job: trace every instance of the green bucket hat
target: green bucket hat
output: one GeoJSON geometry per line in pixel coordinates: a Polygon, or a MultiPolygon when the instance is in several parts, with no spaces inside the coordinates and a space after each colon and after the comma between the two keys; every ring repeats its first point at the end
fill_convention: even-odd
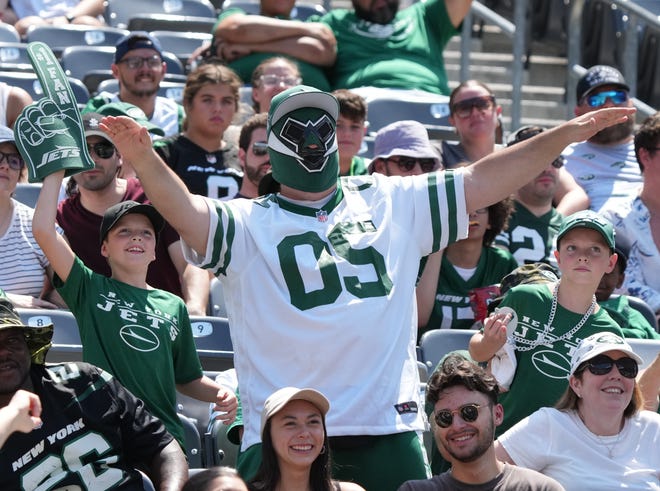
{"type": "Polygon", "coordinates": [[[155,124],[151,123],[142,109],[132,104],[124,102],[112,102],[104,105],[95,110],[95,112],[103,116],[126,116],[131,118],[147,129],[149,133],[163,137],[165,135],[164,130],[155,124]]]}
{"type": "Polygon", "coordinates": [[[272,169],[272,176],[277,182],[295,189],[307,192],[322,192],[336,184],[339,172],[339,161],[336,137],[336,122],[339,112],[339,103],[333,95],[308,86],[299,85],[282,92],[272,99],[267,122],[268,147],[272,169]]]}
{"type": "Polygon", "coordinates": [[[19,328],[23,330],[33,363],[41,365],[45,363],[46,354],[52,345],[53,327],[53,323],[42,326],[29,326],[24,324],[21,320],[12,303],[0,289],[0,330],[19,328]]]}

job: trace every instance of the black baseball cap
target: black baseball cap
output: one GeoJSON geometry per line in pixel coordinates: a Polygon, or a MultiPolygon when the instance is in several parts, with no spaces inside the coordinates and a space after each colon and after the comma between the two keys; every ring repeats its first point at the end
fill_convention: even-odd
{"type": "Polygon", "coordinates": [[[590,68],[579,80],[576,87],[576,95],[578,103],[593,90],[599,87],[607,85],[612,85],[617,86],[627,91],[631,90],[630,89],[621,73],[616,68],[606,65],[595,65],[590,68]]]}
{"type": "Polygon", "coordinates": [[[155,232],[157,234],[161,231],[164,225],[164,219],[156,209],[151,204],[141,204],[131,200],[127,200],[119,203],[108,208],[104,214],[100,229],[100,243],[102,244],[108,233],[124,215],[133,213],[145,215],[151,222],[155,232]]]}

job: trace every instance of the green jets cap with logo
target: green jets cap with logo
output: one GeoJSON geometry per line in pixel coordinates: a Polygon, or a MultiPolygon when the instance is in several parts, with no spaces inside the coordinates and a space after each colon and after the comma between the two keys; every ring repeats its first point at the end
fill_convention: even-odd
{"type": "Polygon", "coordinates": [[[588,228],[600,232],[612,253],[615,248],[615,231],[613,226],[609,220],[595,212],[590,210],[584,210],[575,213],[567,217],[564,221],[557,235],[556,241],[558,246],[561,239],[571,230],[575,228],[588,228]]]}
{"type": "Polygon", "coordinates": [[[268,145],[273,178],[279,183],[295,189],[307,192],[323,192],[336,184],[339,172],[339,161],[336,137],[336,122],[339,112],[339,104],[335,97],[330,94],[308,86],[299,85],[278,94],[272,100],[268,116],[267,129],[268,145]]]}

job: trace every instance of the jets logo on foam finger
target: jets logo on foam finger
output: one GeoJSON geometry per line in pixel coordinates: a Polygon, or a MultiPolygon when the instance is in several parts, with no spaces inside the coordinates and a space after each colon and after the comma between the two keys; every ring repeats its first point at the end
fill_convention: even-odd
{"type": "Polygon", "coordinates": [[[82,122],[77,103],[66,76],[50,48],[43,43],[37,42],[28,44],[28,54],[44,92],[44,97],[25,108],[15,123],[14,133],[16,138],[16,144],[26,163],[30,182],[39,182],[47,175],[61,169],[66,169],[66,175],[92,169],[95,165],[88,152],[82,122]]]}

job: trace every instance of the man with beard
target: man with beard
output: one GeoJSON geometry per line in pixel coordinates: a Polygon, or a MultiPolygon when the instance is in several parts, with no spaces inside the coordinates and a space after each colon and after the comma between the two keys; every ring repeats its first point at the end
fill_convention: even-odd
{"type": "MultiPolygon", "coordinates": [[[[589,197],[591,209],[598,212],[606,208],[615,208],[620,204],[629,202],[637,193],[642,183],[642,177],[635,155],[633,139],[634,119],[602,130],[587,141],[571,145],[562,153],[566,160],[566,169],[584,189],[589,197]]],[[[579,80],[576,87],[577,105],[574,112],[578,116],[605,107],[632,107],[633,104],[629,96],[629,88],[620,72],[611,66],[597,65],[590,68],[579,80]]],[[[555,202],[560,201],[561,196],[555,196],[555,202]]]]}
{"type": "Polygon", "coordinates": [[[435,94],[449,94],[447,79],[443,58],[443,50],[450,38],[459,32],[459,27],[470,8],[472,0],[431,0],[424,2],[417,2],[399,12],[399,0],[352,0],[354,11],[335,9],[316,20],[326,24],[333,30],[337,43],[337,56],[331,76],[331,85],[335,88],[377,87],[395,89],[415,89],[435,94]]]}
{"type": "MultiPolygon", "coordinates": [[[[511,252],[519,265],[537,262],[545,262],[556,268],[557,264],[553,254],[555,248],[554,241],[563,221],[563,216],[553,207],[553,197],[557,189],[559,180],[559,172],[565,161],[563,157],[557,156],[544,170],[531,181],[518,189],[514,195],[514,211],[509,218],[508,225],[495,239],[495,245],[511,252]]],[[[513,137],[509,141],[508,146],[516,144],[544,131],[544,128],[537,126],[525,126],[514,133],[513,137]]]]}
{"type": "Polygon", "coordinates": [[[234,198],[256,198],[259,194],[259,183],[263,177],[271,168],[268,152],[266,135],[267,113],[259,113],[249,118],[242,127],[239,137],[239,151],[238,156],[240,165],[243,172],[243,177],[240,189],[234,198]]]}
{"type": "MultiPolygon", "coordinates": [[[[57,222],[62,228],[73,250],[89,268],[100,274],[110,276],[110,268],[106,258],[102,256],[98,245],[101,222],[106,209],[123,201],[132,200],[141,203],[149,203],[138,179],[124,179],[117,176],[122,163],[122,157],[107,136],[99,127],[99,123],[103,116],[95,113],[85,113],[83,119],[86,139],[90,154],[96,165],[94,169],[71,177],[69,186],[72,195],[58,204],[57,222]]],[[[183,255],[179,236],[171,226],[166,225],[162,231],[156,245],[156,260],[149,266],[147,281],[152,287],[166,290],[183,298],[191,315],[205,315],[209,292],[209,278],[206,272],[187,263],[183,255]]]]}
{"type": "Polygon", "coordinates": [[[0,293],[0,408],[6,407],[17,392],[28,391],[35,394],[41,402],[41,412],[34,397],[30,416],[40,417],[33,429],[26,428],[9,436],[0,453],[0,489],[125,489],[130,490],[145,489],[144,479],[138,468],[146,474],[157,489],[180,489],[188,477],[188,468],[182,450],[160,421],[147,411],[144,404],[107,372],[86,363],[44,364],[46,354],[51,345],[53,326],[25,326],[8,299],[0,293]]]}
{"type": "Polygon", "coordinates": [[[160,83],[166,74],[166,64],[162,59],[162,49],[159,41],[148,33],[143,31],[134,31],[117,41],[114,62],[111,66],[112,73],[119,83],[119,93],[102,92],[90,99],[82,112],[96,112],[98,108],[108,103],[115,102],[125,102],[140,107],[151,123],[162,129],[166,137],[176,135],[181,131],[184,112],[182,106],[172,100],[157,95],[160,83]]]}
{"type": "Polygon", "coordinates": [[[440,451],[451,463],[452,469],[428,480],[409,481],[400,486],[399,491],[435,491],[465,489],[476,489],[480,491],[525,489],[531,491],[557,491],[565,489],[554,480],[535,471],[510,465],[500,461],[495,457],[494,444],[495,427],[501,423],[503,418],[503,407],[498,402],[499,387],[495,378],[473,362],[458,354],[449,354],[429,380],[427,387],[427,404],[432,405],[431,423],[436,443],[440,451]]]}

